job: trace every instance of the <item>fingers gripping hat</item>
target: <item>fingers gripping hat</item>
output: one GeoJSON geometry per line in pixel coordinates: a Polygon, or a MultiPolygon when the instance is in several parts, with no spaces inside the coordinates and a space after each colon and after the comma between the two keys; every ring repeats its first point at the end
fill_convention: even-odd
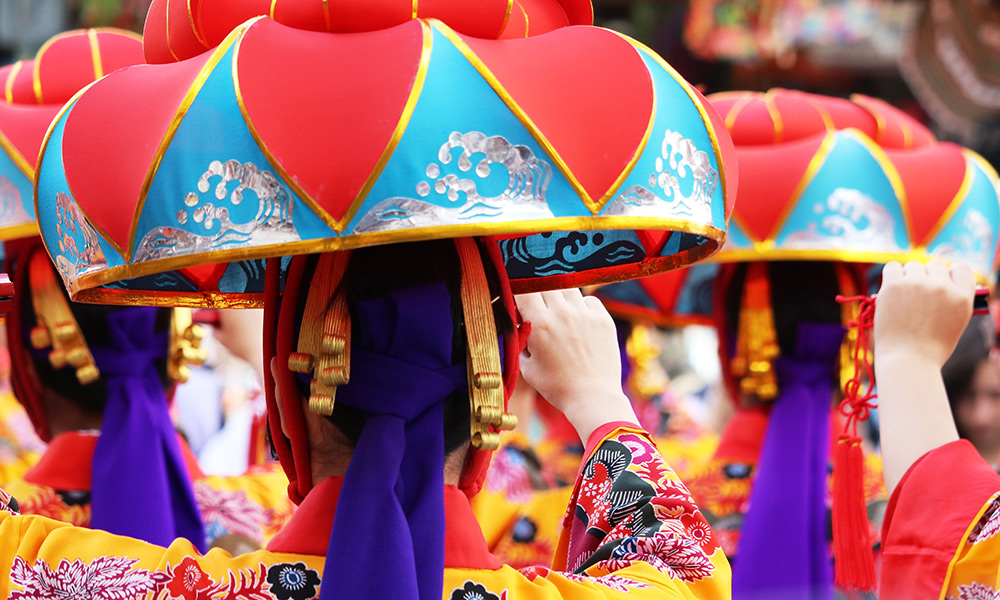
{"type": "MultiPolygon", "coordinates": [[[[517,322],[510,290],[544,289],[632,277],[689,264],[714,252],[723,241],[735,185],[732,149],[723,125],[702,97],[648,49],[619,34],[590,27],[566,27],[591,22],[590,8],[575,2],[388,2],[361,10],[347,2],[220,2],[153,2],[146,28],[148,64],[119,71],[78,95],[59,116],[43,152],[37,195],[43,236],[74,298],[102,302],[265,307],[265,354],[278,357],[277,377],[289,438],[279,428],[276,398],[269,397],[271,432],[295,500],[312,488],[303,406],[295,390],[295,377],[309,381],[308,411],[329,415],[337,398],[353,407],[372,366],[388,356],[396,365],[407,344],[381,345],[363,334],[352,340],[350,314],[341,281],[350,264],[350,252],[328,252],[409,241],[454,238],[462,273],[461,302],[468,349],[467,384],[452,381],[449,365],[416,365],[446,389],[469,390],[473,447],[461,484],[468,494],[477,490],[498,431],[514,426],[505,409],[521,346],[517,330],[504,334],[499,352],[491,302],[496,291],[504,311],[517,322]],[[114,178],[93,166],[117,164],[114,178]],[[492,291],[484,273],[495,272],[499,288],[492,291]],[[294,256],[325,252],[315,259],[294,256]]],[[[382,427],[405,431],[381,458],[367,441],[356,450],[371,467],[347,475],[340,499],[359,527],[371,521],[371,507],[353,497],[347,480],[387,483],[407,476],[400,466],[431,452],[437,442],[417,443],[428,431],[411,407],[371,406],[363,408],[382,427]]],[[[396,592],[421,598],[439,596],[442,549],[433,537],[426,550],[401,565],[396,592]]],[[[409,292],[401,292],[382,303],[355,307],[362,326],[387,307],[402,315],[409,292]]],[[[414,486],[388,486],[389,511],[409,504],[414,486]]],[[[335,523],[328,558],[339,556],[350,522],[335,523]]],[[[398,526],[416,537],[432,535],[425,522],[404,520],[398,526]]],[[[418,322],[399,317],[392,337],[409,339],[418,322]]],[[[406,557],[406,535],[390,543],[406,557]]],[[[329,560],[332,569],[349,569],[354,562],[329,560]]],[[[380,540],[371,540],[362,552],[379,552],[380,540]]],[[[327,585],[327,596],[348,592],[327,585]]],[[[431,290],[412,296],[439,297],[431,290]]]]}

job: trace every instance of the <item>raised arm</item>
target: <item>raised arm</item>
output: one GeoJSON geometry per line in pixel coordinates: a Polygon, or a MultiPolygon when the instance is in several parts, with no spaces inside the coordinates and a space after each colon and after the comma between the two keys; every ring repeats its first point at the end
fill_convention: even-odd
{"type": "MultiPolygon", "coordinates": [[[[641,589],[670,590],[677,598],[730,598],[730,569],[716,537],[686,488],[664,459],[648,434],[639,427],[630,403],[621,388],[621,366],[614,322],[597,299],[583,296],[576,290],[519,296],[518,306],[524,319],[532,321],[532,335],[521,361],[523,377],[557,408],[563,411],[587,446],[564,521],[553,567],[564,573],[547,573],[547,577],[557,585],[566,580],[588,587],[606,587],[624,594],[641,589]]],[[[620,597],[605,589],[605,598],[620,597]]],[[[541,574],[536,570],[528,570],[529,577],[541,574]]]]}
{"type": "Polygon", "coordinates": [[[522,295],[516,298],[519,311],[524,319],[532,323],[532,332],[525,351],[520,358],[521,370],[525,380],[556,408],[564,413],[584,443],[600,426],[613,422],[626,422],[639,426],[630,402],[621,387],[621,362],[615,328],[611,316],[596,297],[582,295],[578,289],[557,291],[522,295]]]}
{"type": "Polygon", "coordinates": [[[950,268],[937,260],[925,265],[915,262],[905,264],[889,263],[884,267],[882,285],[877,298],[874,327],[876,380],[878,384],[884,479],[890,494],[905,473],[921,456],[934,449],[959,439],[946,394],[940,370],[954,349],[971,316],[975,282],[971,269],[963,264],[950,268]]]}

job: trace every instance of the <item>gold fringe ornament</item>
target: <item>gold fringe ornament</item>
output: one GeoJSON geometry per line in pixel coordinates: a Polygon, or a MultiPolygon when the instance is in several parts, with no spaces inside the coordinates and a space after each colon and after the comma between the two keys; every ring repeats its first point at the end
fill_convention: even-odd
{"type": "Polygon", "coordinates": [[[517,422],[516,416],[505,411],[503,381],[496,329],[488,283],[475,239],[458,237],[455,241],[461,265],[461,297],[467,335],[467,354],[471,420],[471,437],[473,446],[478,449],[493,450],[499,447],[499,431],[515,429],[517,422]]]}
{"type": "Polygon", "coordinates": [[[337,386],[348,383],[350,375],[350,336],[351,324],[345,292],[336,288],[346,271],[350,256],[350,252],[333,252],[320,255],[302,318],[297,349],[288,359],[289,370],[299,373],[313,373],[314,377],[310,383],[309,410],[319,415],[328,416],[333,413],[337,386]]]}
{"type": "Polygon", "coordinates": [[[191,309],[183,308],[174,308],[171,317],[168,369],[168,375],[173,382],[184,383],[190,378],[190,365],[203,365],[207,359],[207,350],[200,344],[205,336],[205,331],[203,326],[193,323],[192,313],[191,309]]]}
{"type": "Polygon", "coordinates": [[[768,265],[763,262],[749,263],[747,268],[737,330],[736,351],[731,363],[732,374],[740,379],[740,392],[768,401],[773,400],[779,394],[773,362],[780,354],[776,336],[770,290],[768,265]]]}
{"type": "Polygon", "coordinates": [[[76,377],[81,384],[87,385],[97,380],[100,374],[93,357],[80,330],[79,325],[70,309],[68,301],[54,272],[48,257],[44,252],[34,252],[30,259],[30,285],[32,293],[32,301],[37,323],[30,333],[31,345],[37,349],[53,348],[47,357],[54,368],[59,369],[69,366],[76,370],[76,377]]]}

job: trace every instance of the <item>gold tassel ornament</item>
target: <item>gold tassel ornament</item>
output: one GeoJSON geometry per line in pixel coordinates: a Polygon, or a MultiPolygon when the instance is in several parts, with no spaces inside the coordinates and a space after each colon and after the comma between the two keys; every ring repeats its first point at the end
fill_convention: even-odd
{"type": "Polygon", "coordinates": [[[754,395],[762,400],[769,401],[777,397],[778,391],[777,381],[773,363],[780,353],[777,342],[771,298],[768,265],[763,262],[749,263],[747,268],[737,330],[736,351],[731,363],[732,374],[740,379],[740,392],[749,395],[754,395]]]}
{"type": "Polygon", "coordinates": [[[505,411],[503,381],[496,329],[488,283],[476,242],[469,238],[457,238],[455,242],[461,265],[461,297],[467,335],[468,371],[470,393],[471,437],[473,446],[478,449],[493,450],[499,447],[500,440],[497,431],[511,430],[516,427],[517,419],[515,415],[505,411]]]}
{"type": "Polygon", "coordinates": [[[203,365],[207,359],[207,350],[200,344],[205,336],[205,329],[200,325],[193,323],[192,312],[189,308],[174,308],[171,317],[168,369],[168,375],[173,382],[184,383],[190,378],[190,365],[203,365]]]}
{"type": "Polygon", "coordinates": [[[314,377],[310,384],[309,411],[328,417],[333,413],[337,386],[348,383],[350,372],[350,316],[344,291],[335,289],[346,271],[350,256],[350,252],[333,252],[320,255],[307,300],[300,329],[297,351],[291,354],[288,359],[289,370],[299,373],[312,373],[314,377]]]}
{"type": "Polygon", "coordinates": [[[79,325],[72,312],[47,256],[44,252],[34,252],[30,259],[30,284],[32,295],[32,300],[37,322],[30,334],[31,344],[36,349],[52,348],[48,358],[53,367],[57,369],[69,366],[76,370],[76,377],[81,384],[86,385],[96,381],[100,374],[93,357],[80,330],[79,325]]]}

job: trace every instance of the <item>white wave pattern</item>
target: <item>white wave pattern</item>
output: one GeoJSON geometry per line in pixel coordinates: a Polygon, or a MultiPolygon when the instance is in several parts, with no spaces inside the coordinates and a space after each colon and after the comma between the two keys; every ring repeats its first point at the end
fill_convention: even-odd
{"type": "Polygon", "coordinates": [[[242,163],[236,160],[216,161],[211,162],[197,182],[198,193],[190,192],[184,198],[185,207],[177,212],[176,221],[182,227],[192,221],[211,233],[196,233],[180,227],[167,225],[152,228],[142,237],[135,255],[134,263],[181,255],[187,255],[232,248],[282,243],[301,239],[292,222],[292,204],[291,194],[272,172],[260,169],[251,162],[242,163]],[[241,204],[247,191],[252,192],[257,199],[258,209],[254,219],[244,223],[233,223],[230,217],[230,208],[241,204]],[[207,202],[200,194],[209,193],[216,178],[214,189],[207,202]],[[229,192],[229,184],[233,182],[239,184],[229,192]],[[212,232],[217,223],[219,230],[212,232]]]}
{"type": "Polygon", "coordinates": [[[694,142],[678,132],[666,129],[661,145],[661,155],[655,159],[655,173],[649,174],[648,187],[639,184],[631,186],[618,195],[602,214],[612,216],[686,218],[705,225],[712,225],[711,200],[720,180],[718,173],[712,165],[709,154],[698,149],[694,142]],[[683,194],[681,183],[691,179],[691,193],[683,194]]]}
{"type": "Polygon", "coordinates": [[[834,190],[828,197],[825,203],[817,203],[814,208],[817,217],[809,222],[803,230],[792,233],[781,244],[782,248],[803,249],[828,249],[862,251],[896,251],[901,250],[895,239],[895,220],[885,207],[860,190],[840,187],[834,190]]]}
{"type": "Polygon", "coordinates": [[[20,190],[6,177],[0,174],[0,227],[7,227],[32,222],[31,218],[25,210],[22,204],[20,190]]]}
{"type": "Polygon", "coordinates": [[[976,272],[991,274],[994,256],[996,232],[986,216],[981,212],[975,209],[969,209],[962,221],[962,227],[956,229],[954,234],[948,242],[936,246],[930,253],[951,263],[962,262],[968,263],[976,272]]]}
{"type": "Polygon", "coordinates": [[[100,245],[97,232],[86,220],[75,200],[67,194],[61,192],[56,194],[56,227],[59,253],[55,257],[55,264],[64,281],[69,281],[92,270],[100,270],[107,267],[107,262],[100,245]]]}
{"type": "Polygon", "coordinates": [[[434,182],[420,181],[415,188],[416,196],[429,197],[432,190],[439,196],[443,196],[449,204],[445,205],[417,198],[393,197],[381,201],[365,214],[355,228],[353,233],[361,233],[460,224],[474,222],[549,218],[553,216],[546,200],[546,192],[552,176],[552,168],[548,162],[538,157],[526,146],[513,144],[501,136],[489,136],[476,131],[466,133],[452,132],[447,141],[439,148],[437,161],[428,165],[425,171],[428,178],[434,182]],[[486,197],[480,195],[476,184],[489,177],[498,165],[506,169],[509,178],[507,187],[499,195],[486,197]],[[461,149],[456,165],[461,172],[474,174],[475,178],[463,178],[451,173],[442,175],[441,166],[451,164],[455,147],[461,149]],[[459,202],[460,194],[465,194],[465,202],[459,202]],[[479,160],[473,165],[474,156],[479,160]]]}

